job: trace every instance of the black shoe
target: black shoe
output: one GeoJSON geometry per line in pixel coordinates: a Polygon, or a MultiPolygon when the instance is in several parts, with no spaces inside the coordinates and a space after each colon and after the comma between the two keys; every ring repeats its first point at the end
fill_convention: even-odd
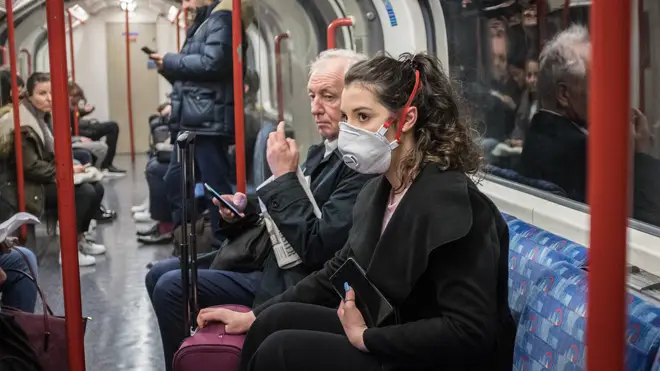
{"type": "Polygon", "coordinates": [[[111,165],[104,169],[111,173],[126,173],[126,170],[120,169],[114,166],[115,165],[111,165]]]}
{"type": "Polygon", "coordinates": [[[162,244],[171,243],[173,239],[172,233],[160,233],[156,231],[156,232],[150,235],[138,236],[138,241],[145,244],[162,244]]]}
{"type": "Polygon", "coordinates": [[[113,220],[117,217],[117,215],[115,211],[106,209],[102,206],[101,206],[95,215],[93,219],[94,219],[99,223],[105,223],[109,222],[113,220]]]}
{"type": "Polygon", "coordinates": [[[136,232],[137,236],[148,236],[154,234],[158,232],[158,224],[154,224],[153,226],[147,229],[139,230],[136,232]]]}

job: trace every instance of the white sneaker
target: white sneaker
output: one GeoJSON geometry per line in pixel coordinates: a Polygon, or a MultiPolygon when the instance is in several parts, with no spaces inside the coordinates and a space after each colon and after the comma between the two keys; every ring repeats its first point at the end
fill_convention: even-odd
{"type": "Polygon", "coordinates": [[[133,215],[133,217],[136,222],[140,222],[144,223],[149,222],[153,222],[153,221],[149,212],[147,211],[143,211],[145,212],[138,212],[133,215]]]}
{"type": "MultiPolygon", "coordinates": [[[[78,254],[79,267],[84,267],[91,266],[96,264],[96,259],[92,256],[83,254],[83,253],[79,251],[78,254]]],[[[61,252],[59,258],[59,263],[61,266],[62,262],[61,252]]]]}
{"type": "Polygon", "coordinates": [[[85,254],[90,255],[99,255],[103,254],[108,250],[103,245],[88,241],[84,239],[82,239],[79,243],[79,247],[81,251],[85,254]]]}
{"type": "Polygon", "coordinates": [[[105,168],[102,172],[104,178],[122,178],[126,176],[126,174],[125,173],[121,173],[111,172],[106,169],[105,168]]]}
{"type": "Polygon", "coordinates": [[[132,207],[131,210],[132,213],[144,212],[148,211],[149,207],[149,201],[147,198],[142,204],[135,206],[132,207]]]}

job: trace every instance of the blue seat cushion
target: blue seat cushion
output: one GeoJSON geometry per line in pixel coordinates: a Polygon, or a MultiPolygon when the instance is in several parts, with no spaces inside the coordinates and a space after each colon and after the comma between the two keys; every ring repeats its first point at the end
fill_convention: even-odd
{"type": "MultiPolygon", "coordinates": [[[[540,276],[531,289],[519,321],[514,354],[514,370],[518,371],[555,370],[559,371],[574,370],[585,370],[586,356],[585,333],[586,329],[587,273],[569,262],[558,262],[541,272],[540,276]]],[[[629,296],[629,311],[626,334],[627,343],[626,350],[626,371],[645,371],[650,369],[660,343],[660,329],[647,319],[656,317],[650,314],[658,309],[629,296]]]]}

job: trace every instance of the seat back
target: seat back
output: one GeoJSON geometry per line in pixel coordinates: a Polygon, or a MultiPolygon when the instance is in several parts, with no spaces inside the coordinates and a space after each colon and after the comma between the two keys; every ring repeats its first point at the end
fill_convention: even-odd
{"type": "Polygon", "coordinates": [[[513,318],[517,323],[523,309],[530,290],[530,286],[539,278],[542,272],[557,262],[567,262],[574,265],[578,263],[568,256],[562,253],[540,245],[530,239],[523,238],[516,241],[511,241],[509,252],[509,276],[508,283],[509,289],[508,293],[509,305],[513,318]]]}
{"type": "MultiPolygon", "coordinates": [[[[587,284],[588,278],[586,272],[567,262],[558,262],[542,272],[539,278],[532,286],[519,321],[515,346],[513,371],[550,370],[585,370],[586,359],[585,354],[586,349],[585,338],[586,324],[587,284]]],[[[634,306],[629,305],[626,335],[627,342],[626,351],[626,371],[645,371],[650,369],[660,343],[660,330],[647,320],[651,313],[655,314],[657,308],[637,300],[633,297],[634,306]]]]}
{"type": "Polygon", "coordinates": [[[521,239],[531,239],[540,245],[563,253],[579,263],[578,266],[586,266],[588,263],[588,249],[584,246],[576,243],[534,226],[518,219],[513,218],[507,221],[511,243],[515,242],[521,239]]]}

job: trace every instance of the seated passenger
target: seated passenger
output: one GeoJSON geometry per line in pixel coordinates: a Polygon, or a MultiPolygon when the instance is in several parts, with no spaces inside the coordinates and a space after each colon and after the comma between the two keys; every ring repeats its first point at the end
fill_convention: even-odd
{"type": "MultiPolygon", "coordinates": [[[[7,239],[4,241],[0,241],[0,284],[1,302],[3,306],[6,306],[30,313],[34,312],[37,295],[37,289],[36,285],[22,274],[15,271],[23,272],[31,277],[33,271],[36,276],[38,274],[37,259],[35,255],[28,249],[22,247],[16,246],[13,241],[7,239]]],[[[38,277],[32,277],[36,280],[38,277]]]]}
{"type": "MultiPolygon", "coordinates": [[[[46,209],[56,210],[58,205],[54,151],[54,138],[47,121],[52,108],[50,78],[49,74],[36,72],[29,77],[26,84],[27,97],[21,101],[20,109],[23,156],[23,170],[25,182],[25,191],[26,211],[34,215],[41,216],[46,209]]],[[[14,125],[11,104],[8,109],[4,109],[5,114],[0,118],[0,166],[5,167],[0,170],[0,202],[4,203],[0,210],[0,219],[6,219],[18,211],[18,198],[16,188],[16,171],[14,145],[14,125]]],[[[104,192],[103,186],[98,183],[84,183],[75,186],[76,225],[78,234],[79,258],[80,266],[87,266],[95,264],[95,259],[92,255],[102,254],[106,251],[105,247],[85,239],[84,234],[88,229],[91,220],[100,207],[104,192]]],[[[10,97],[4,87],[9,85],[9,75],[0,70],[0,85],[3,94],[0,98],[0,106],[4,107],[10,103],[10,97]]],[[[76,164],[73,168],[74,173],[83,172],[85,167],[76,164]]]]}
{"type": "MultiPolygon", "coordinates": [[[[201,308],[224,304],[257,305],[282,292],[312,272],[321,268],[344,244],[353,221],[351,211],[357,195],[365,183],[372,176],[355,172],[343,163],[337,147],[337,138],[339,133],[340,101],[344,74],[351,65],[366,58],[349,50],[331,50],[323,52],[311,66],[308,87],[312,111],[319,134],[325,138],[324,142],[309,149],[306,161],[303,166],[305,175],[310,178],[310,185],[314,198],[322,213],[322,219],[315,218],[312,204],[308,199],[295,173],[299,163],[297,151],[278,151],[290,144],[295,149],[295,141],[284,138],[283,123],[278,127],[278,132],[270,135],[268,151],[268,163],[276,179],[259,190],[258,195],[265,205],[275,224],[302,260],[300,264],[288,269],[280,269],[272,249],[263,266],[263,271],[241,273],[202,268],[199,273],[198,297],[201,308]]],[[[183,339],[181,289],[181,274],[179,268],[179,259],[171,259],[155,264],[145,278],[146,284],[160,327],[167,369],[171,370],[173,356],[183,339]]],[[[256,212],[255,206],[245,209],[245,194],[224,195],[247,214],[256,212]]],[[[224,228],[232,228],[232,219],[228,210],[222,208],[221,217],[226,220],[224,228]]],[[[238,235],[243,231],[233,231],[232,235],[238,235]]],[[[208,262],[204,268],[209,268],[208,262]]]]}
{"type": "Polygon", "coordinates": [[[201,328],[214,321],[224,322],[228,333],[246,333],[239,370],[263,371],[440,370],[445,371],[482,370],[511,371],[515,327],[507,302],[509,230],[499,211],[467,176],[480,170],[480,154],[468,116],[461,110],[457,94],[435,58],[424,55],[404,54],[398,61],[388,56],[379,56],[353,66],[346,75],[341,105],[343,120],[339,137],[339,148],[347,164],[359,172],[383,175],[367,183],[360,193],[353,209],[354,224],[344,248],[319,271],[308,276],[292,288],[245,314],[219,308],[202,310],[197,318],[201,328]],[[383,317],[357,310],[355,299],[365,292],[356,292],[350,281],[333,285],[329,279],[351,257],[366,271],[366,276],[394,307],[394,311],[383,317]]]}
{"type": "Polygon", "coordinates": [[[104,137],[106,138],[107,150],[107,154],[97,166],[106,176],[111,177],[123,176],[125,171],[114,166],[113,163],[115,157],[119,133],[119,127],[117,123],[112,121],[82,120],[83,117],[93,112],[95,107],[87,102],[83,91],[80,86],[74,83],[69,83],[69,92],[71,107],[71,124],[73,129],[74,121],[74,107],[79,107],[78,112],[79,124],[79,135],[90,139],[93,141],[98,141],[104,137]]]}
{"type": "MultiPolygon", "coordinates": [[[[518,173],[529,178],[545,180],[555,184],[564,190],[570,199],[580,202],[587,202],[587,148],[589,124],[587,120],[588,102],[588,86],[587,79],[590,62],[590,43],[588,31],[585,27],[575,25],[560,33],[546,44],[540,56],[540,68],[537,85],[540,103],[543,108],[536,113],[526,134],[518,173]]],[[[641,221],[656,225],[660,225],[660,170],[660,162],[651,156],[653,148],[653,140],[646,117],[639,110],[633,110],[631,127],[634,150],[633,217],[641,221]]]]}

